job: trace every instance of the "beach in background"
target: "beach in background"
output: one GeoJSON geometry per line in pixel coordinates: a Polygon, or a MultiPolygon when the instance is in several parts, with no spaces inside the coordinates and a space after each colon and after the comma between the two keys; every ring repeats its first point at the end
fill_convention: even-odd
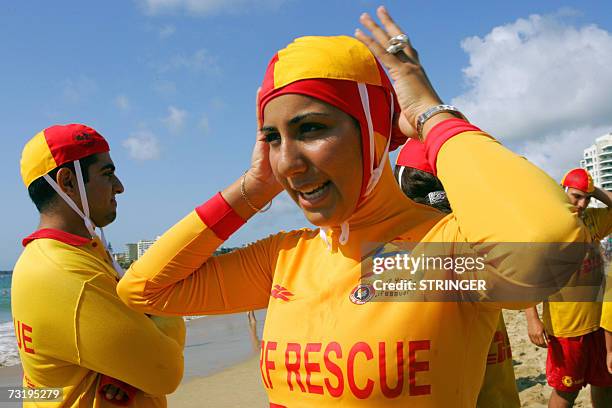
{"type": "Polygon", "coordinates": [[[0,367],[19,365],[19,359],[13,325],[12,321],[10,299],[11,282],[12,274],[6,271],[0,271],[0,367]]]}

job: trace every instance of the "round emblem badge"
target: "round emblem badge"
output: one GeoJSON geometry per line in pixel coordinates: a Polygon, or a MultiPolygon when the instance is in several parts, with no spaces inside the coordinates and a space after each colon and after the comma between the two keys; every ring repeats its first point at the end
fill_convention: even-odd
{"type": "Polygon", "coordinates": [[[362,305],[371,300],[374,295],[375,291],[374,286],[367,284],[359,284],[354,288],[349,297],[350,297],[351,302],[358,305],[362,305]]]}
{"type": "Polygon", "coordinates": [[[573,384],[573,380],[571,376],[563,376],[562,378],[562,382],[564,386],[569,387],[571,387],[573,384]]]}

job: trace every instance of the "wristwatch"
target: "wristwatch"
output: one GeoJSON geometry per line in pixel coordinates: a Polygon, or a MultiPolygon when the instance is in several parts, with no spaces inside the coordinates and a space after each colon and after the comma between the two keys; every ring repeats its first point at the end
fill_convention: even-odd
{"type": "Polygon", "coordinates": [[[417,135],[420,140],[423,140],[422,130],[425,122],[437,114],[445,112],[450,113],[459,118],[467,121],[467,119],[455,106],[451,105],[442,104],[433,107],[429,109],[423,113],[419,115],[416,121],[416,127],[417,135]]]}

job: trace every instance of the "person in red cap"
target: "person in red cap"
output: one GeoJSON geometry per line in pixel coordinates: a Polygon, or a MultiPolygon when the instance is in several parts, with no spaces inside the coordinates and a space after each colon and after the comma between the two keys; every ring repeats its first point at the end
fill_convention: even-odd
{"type": "MultiPolygon", "coordinates": [[[[29,388],[53,387],[61,390],[61,398],[44,406],[69,407],[107,407],[118,404],[134,407],[166,407],[165,395],[174,391],[182,377],[185,328],[181,318],[150,318],[125,306],[116,294],[116,285],[123,272],[110,253],[102,228],[115,220],[117,207],[116,196],[125,190],[117,177],[107,141],[95,129],[79,124],[52,126],[38,133],[24,147],[21,159],[21,175],[30,197],[39,211],[40,219],[37,230],[23,240],[24,249],[14,268],[12,280],[12,310],[19,352],[24,374],[23,386],[29,388]],[[95,231],[100,228],[100,237],[95,231]]],[[[24,402],[24,407],[37,406],[37,402],[24,402]]]]}
{"type": "Polygon", "coordinates": [[[582,388],[590,383],[593,408],[612,407],[612,374],[608,372],[606,364],[606,351],[604,331],[600,325],[602,310],[602,302],[571,301],[572,289],[588,283],[597,293],[604,282],[605,271],[599,242],[612,232],[612,193],[594,186],[591,175],[585,169],[576,168],[567,172],[561,180],[561,185],[575,209],[579,214],[594,243],[593,250],[588,253],[579,272],[575,274],[560,292],[543,303],[543,317],[541,322],[536,306],[525,310],[528,334],[532,343],[538,346],[547,348],[546,374],[548,383],[553,389],[549,402],[550,408],[562,408],[571,407],[582,388]],[[596,208],[588,207],[592,197],[605,204],[607,208],[596,208]]]}
{"type": "MultiPolygon", "coordinates": [[[[502,313],[500,310],[497,326],[492,338],[486,360],[486,368],[483,381],[476,404],[476,408],[519,408],[521,404],[518,393],[514,372],[511,347],[502,313]]],[[[417,139],[409,139],[402,147],[396,160],[394,174],[400,187],[407,197],[416,202],[433,207],[447,214],[453,212],[440,179],[435,175],[426,157],[425,145],[417,139]]]]}

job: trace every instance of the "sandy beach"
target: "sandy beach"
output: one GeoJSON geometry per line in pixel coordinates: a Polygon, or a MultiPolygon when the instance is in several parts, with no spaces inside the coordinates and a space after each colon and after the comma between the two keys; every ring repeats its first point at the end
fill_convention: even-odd
{"type": "MultiPolygon", "coordinates": [[[[187,342],[185,352],[185,376],[178,390],[168,398],[169,407],[223,407],[250,408],[267,407],[267,398],[259,375],[259,353],[255,350],[246,315],[242,313],[228,316],[209,316],[189,321],[187,342]]],[[[545,370],[546,350],[531,344],[527,336],[524,312],[514,311],[503,311],[512,347],[514,366],[522,407],[529,408],[546,408],[551,389],[546,383],[545,370]]],[[[21,374],[19,366],[0,368],[0,385],[19,385],[21,374]]],[[[586,408],[591,406],[588,388],[582,390],[575,405],[576,408],[586,408]]],[[[266,312],[259,310],[256,314],[258,320],[257,327],[260,336],[266,312]]],[[[19,406],[0,402],[0,407],[19,406]]]]}

